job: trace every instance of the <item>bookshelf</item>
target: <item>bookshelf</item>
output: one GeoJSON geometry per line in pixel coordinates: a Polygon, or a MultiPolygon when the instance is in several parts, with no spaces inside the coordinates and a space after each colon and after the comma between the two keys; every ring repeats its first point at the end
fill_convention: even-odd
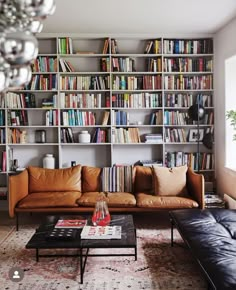
{"type": "MultiPolygon", "coordinates": [[[[213,61],[213,39],[206,37],[199,38],[131,37],[110,37],[40,34],[38,38],[39,42],[39,55],[32,64],[33,72],[32,80],[26,87],[14,92],[10,91],[1,96],[0,121],[1,144],[0,149],[6,156],[5,170],[0,173],[0,186],[7,186],[7,176],[12,173],[12,159],[17,159],[20,167],[35,166],[42,166],[43,157],[48,153],[54,155],[58,168],[71,166],[71,160],[79,164],[97,166],[110,166],[114,164],[133,164],[139,160],[154,160],[166,166],[173,166],[188,162],[194,170],[202,172],[208,180],[214,179],[214,149],[209,150],[200,142],[201,169],[196,168],[196,158],[197,142],[189,138],[196,128],[196,121],[191,121],[188,117],[188,108],[199,100],[205,108],[205,116],[200,125],[203,134],[214,131],[213,61]],[[85,130],[89,132],[92,141],[88,144],[79,143],[78,135],[85,130]],[[46,130],[46,143],[36,143],[36,130],[46,130]],[[20,142],[23,130],[26,135],[26,142],[20,142]]],[[[3,169],[3,153],[0,160],[3,169]]]]}

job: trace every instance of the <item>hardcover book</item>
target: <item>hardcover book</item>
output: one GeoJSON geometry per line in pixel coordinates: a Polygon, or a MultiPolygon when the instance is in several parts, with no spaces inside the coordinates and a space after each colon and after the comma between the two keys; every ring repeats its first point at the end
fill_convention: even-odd
{"type": "Polygon", "coordinates": [[[121,239],[121,226],[84,226],[84,227],[81,233],[81,239],[121,239]]]}
{"type": "Polygon", "coordinates": [[[82,228],[87,224],[87,220],[85,219],[59,219],[56,224],[55,227],[56,228],[75,228],[77,229],[82,228]]]}

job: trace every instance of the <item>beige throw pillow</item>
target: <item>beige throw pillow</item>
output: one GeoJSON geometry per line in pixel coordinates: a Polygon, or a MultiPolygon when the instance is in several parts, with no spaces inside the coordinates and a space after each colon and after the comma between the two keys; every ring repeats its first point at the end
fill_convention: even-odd
{"type": "Polygon", "coordinates": [[[155,195],[178,196],[186,196],[187,194],[186,181],[186,173],[188,168],[187,165],[176,167],[170,168],[155,166],[155,164],[152,168],[153,172],[153,176],[154,188],[155,195]]]}

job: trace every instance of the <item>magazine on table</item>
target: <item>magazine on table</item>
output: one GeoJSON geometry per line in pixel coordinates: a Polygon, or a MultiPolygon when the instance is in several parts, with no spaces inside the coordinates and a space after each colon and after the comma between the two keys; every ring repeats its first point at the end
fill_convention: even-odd
{"type": "Polygon", "coordinates": [[[59,219],[56,224],[55,227],[56,228],[74,228],[78,229],[82,228],[87,224],[87,220],[85,219],[59,219]]]}
{"type": "Polygon", "coordinates": [[[81,239],[121,239],[121,226],[84,226],[84,227],[81,233],[81,239]]]}

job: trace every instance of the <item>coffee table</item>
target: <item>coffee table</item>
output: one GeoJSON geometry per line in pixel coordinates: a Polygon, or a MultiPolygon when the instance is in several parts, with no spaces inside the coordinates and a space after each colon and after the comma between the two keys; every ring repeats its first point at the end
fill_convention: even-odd
{"type": "MultiPolygon", "coordinates": [[[[83,279],[87,258],[93,256],[93,257],[106,256],[133,256],[137,261],[137,251],[136,230],[134,224],[132,215],[112,215],[110,225],[117,225],[122,227],[122,232],[121,239],[81,239],[80,236],[82,229],[77,229],[75,239],[71,240],[47,240],[46,237],[49,232],[53,229],[58,219],[71,219],[71,216],[57,216],[47,216],[44,222],[39,227],[26,245],[27,249],[36,249],[36,261],[38,262],[40,257],[63,256],[77,256],[80,260],[80,283],[83,284],[83,279]],[[109,248],[124,248],[128,249],[130,248],[134,250],[133,253],[101,254],[89,254],[89,249],[107,249],[109,248]],[[73,249],[77,250],[77,254],[70,255],[68,254],[55,254],[53,253],[49,255],[39,253],[39,249],[73,249]]],[[[91,217],[85,216],[72,216],[76,219],[86,218],[88,221],[88,225],[92,225],[91,217]]]]}

